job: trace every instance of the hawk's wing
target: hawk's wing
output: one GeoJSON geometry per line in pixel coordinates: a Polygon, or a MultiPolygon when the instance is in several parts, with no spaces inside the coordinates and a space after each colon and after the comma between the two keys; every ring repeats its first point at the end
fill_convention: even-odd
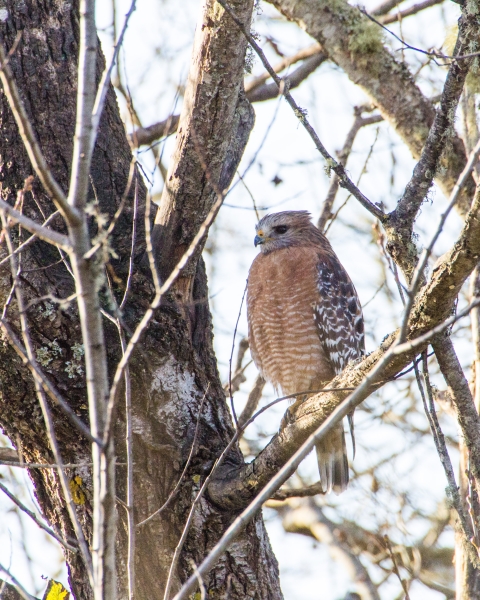
{"type": "Polygon", "coordinates": [[[334,369],[335,374],[339,374],[347,365],[350,361],[359,358],[365,353],[364,324],[361,306],[354,286],[347,273],[336,256],[323,254],[319,257],[317,286],[318,292],[318,299],[314,306],[314,318],[322,346],[334,369]]]}
{"type": "MultiPolygon", "coordinates": [[[[332,364],[335,374],[339,374],[347,365],[350,361],[362,357],[365,352],[364,325],[362,310],[355,288],[347,273],[336,256],[332,254],[323,254],[319,256],[317,285],[318,293],[318,299],[314,306],[314,317],[322,347],[326,355],[332,364]]],[[[317,449],[317,454],[322,480],[328,481],[327,475],[322,475],[322,467],[326,459],[322,454],[322,443],[317,449]]],[[[355,451],[353,411],[348,414],[354,457],[355,451]]],[[[326,450],[323,454],[330,456],[332,453],[326,450]]]]}

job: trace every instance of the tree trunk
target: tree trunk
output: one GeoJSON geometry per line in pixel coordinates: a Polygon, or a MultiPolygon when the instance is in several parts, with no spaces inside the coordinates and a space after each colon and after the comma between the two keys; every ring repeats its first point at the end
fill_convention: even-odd
{"type": "MultiPolygon", "coordinates": [[[[163,504],[178,481],[190,452],[198,420],[199,434],[192,461],[179,492],[165,511],[137,530],[136,562],[137,599],[161,598],[172,556],[194,496],[214,461],[234,433],[212,347],[212,330],[205,270],[198,252],[155,316],[131,364],[135,474],[134,485],[136,523],[148,517],[163,504]]],[[[179,189],[186,179],[190,190],[175,194],[170,185],[165,193],[155,235],[162,276],[172,268],[198,230],[215,197],[201,161],[192,159],[199,146],[212,179],[226,189],[236,169],[253,123],[252,109],[241,92],[245,40],[211,1],[205,3],[194,52],[206,61],[193,64],[188,88],[179,133],[179,150],[172,161],[171,173],[179,173],[179,189]],[[206,65],[218,65],[211,72],[217,92],[212,95],[206,65]],[[201,107],[204,130],[194,108],[201,107]],[[187,150],[181,148],[187,132],[190,136],[187,150]],[[188,178],[193,172],[200,186],[188,178]]],[[[0,24],[0,29],[7,51],[13,46],[18,30],[23,36],[9,63],[51,171],[67,192],[75,120],[78,6],[62,0],[29,0],[22,4],[7,0],[8,18],[0,24]]],[[[53,300],[37,300],[44,296],[65,298],[74,292],[74,283],[65,263],[53,247],[37,240],[22,253],[23,280],[32,340],[38,359],[50,381],[84,422],[88,421],[78,313],[74,302],[61,310],[53,300]]],[[[277,565],[259,514],[204,581],[212,597],[281,599],[277,565]]],[[[54,462],[29,372],[6,341],[0,347],[0,426],[27,462],[50,463],[54,462]]],[[[92,162],[90,200],[97,198],[101,212],[112,218],[125,192],[132,158],[114,94],[110,88],[92,162]]],[[[25,179],[33,172],[3,91],[0,96],[0,132],[2,197],[12,204],[25,179]]],[[[192,561],[198,565],[236,514],[219,510],[205,497],[200,505],[175,574],[175,586],[192,573],[192,561]]],[[[138,214],[134,259],[135,267],[130,294],[122,317],[131,332],[142,316],[155,291],[148,270],[140,266],[144,250],[145,187],[138,178],[138,214]]],[[[29,470],[37,499],[46,519],[66,538],[74,537],[55,469],[29,470]]],[[[122,214],[114,230],[110,244],[118,257],[109,259],[108,272],[114,295],[122,298],[128,273],[134,205],[132,185],[122,214]]],[[[90,463],[90,445],[56,406],[51,405],[57,434],[65,463],[90,463]]],[[[91,467],[67,468],[68,478],[81,477],[76,507],[87,541],[91,541],[91,467]]],[[[70,585],[76,599],[93,597],[80,554],[66,553],[70,585]]],[[[37,180],[31,194],[26,194],[23,212],[40,222],[55,210],[37,180]]],[[[120,599],[126,597],[127,540],[123,507],[119,506],[117,555],[120,599]]],[[[104,329],[111,377],[121,352],[118,330],[105,318],[104,329]]],[[[125,461],[125,412],[119,408],[116,423],[117,461],[125,461]]],[[[12,280],[8,262],[0,266],[0,297],[4,304],[10,291],[12,280]]],[[[117,497],[125,500],[125,466],[117,465],[117,497]]],[[[237,1],[233,7],[249,24],[253,3],[237,1]]],[[[11,301],[7,315],[11,327],[19,332],[15,301],[11,301]]],[[[105,311],[112,311],[105,281],[100,293],[105,311]]],[[[236,447],[227,460],[242,466],[241,451],[236,447]]],[[[15,242],[26,239],[26,232],[12,226],[15,242]]],[[[97,78],[101,75],[105,61],[98,51],[97,78]]],[[[64,231],[63,220],[56,216],[52,226],[64,231]]],[[[2,245],[0,260],[8,254],[2,245]]]]}

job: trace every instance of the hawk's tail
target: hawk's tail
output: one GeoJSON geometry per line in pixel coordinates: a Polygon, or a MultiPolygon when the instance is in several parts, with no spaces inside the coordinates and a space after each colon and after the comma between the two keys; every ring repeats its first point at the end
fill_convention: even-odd
{"type": "Polygon", "coordinates": [[[322,486],[322,491],[327,494],[333,490],[337,495],[347,489],[349,478],[349,473],[344,429],[341,422],[316,445],[316,449],[320,479],[322,486]]]}

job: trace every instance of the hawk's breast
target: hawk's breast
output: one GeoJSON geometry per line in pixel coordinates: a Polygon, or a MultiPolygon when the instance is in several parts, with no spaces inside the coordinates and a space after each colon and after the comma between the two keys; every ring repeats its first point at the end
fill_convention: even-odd
{"type": "Polygon", "coordinates": [[[292,247],[277,250],[267,254],[259,254],[254,261],[249,272],[247,295],[247,302],[250,346],[253,360],[264,377],[285,394],[321,387],[321,383],[330,380],[334,374],[333,367],[323,351],[314,317],[314,307],[319,302],[318,277],[318,249],[310,247],[292,247]]]}

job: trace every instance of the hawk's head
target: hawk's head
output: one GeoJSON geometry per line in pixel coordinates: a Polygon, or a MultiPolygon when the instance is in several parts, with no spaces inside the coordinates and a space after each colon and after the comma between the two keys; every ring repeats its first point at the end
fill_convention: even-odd
{"type": "Polygon", "coordinates": [[[311,214],[307,211],[286,211],[267,215],[260,220],[256,226],[256,235],[254,241],[255,246],[260,245],[262,253],[268,253],[275,250],[291,246],[307,245],[313,242],[318,244],[319,236],[323,237],[319,230],[315,227],[311,221],[311,214]]]}

